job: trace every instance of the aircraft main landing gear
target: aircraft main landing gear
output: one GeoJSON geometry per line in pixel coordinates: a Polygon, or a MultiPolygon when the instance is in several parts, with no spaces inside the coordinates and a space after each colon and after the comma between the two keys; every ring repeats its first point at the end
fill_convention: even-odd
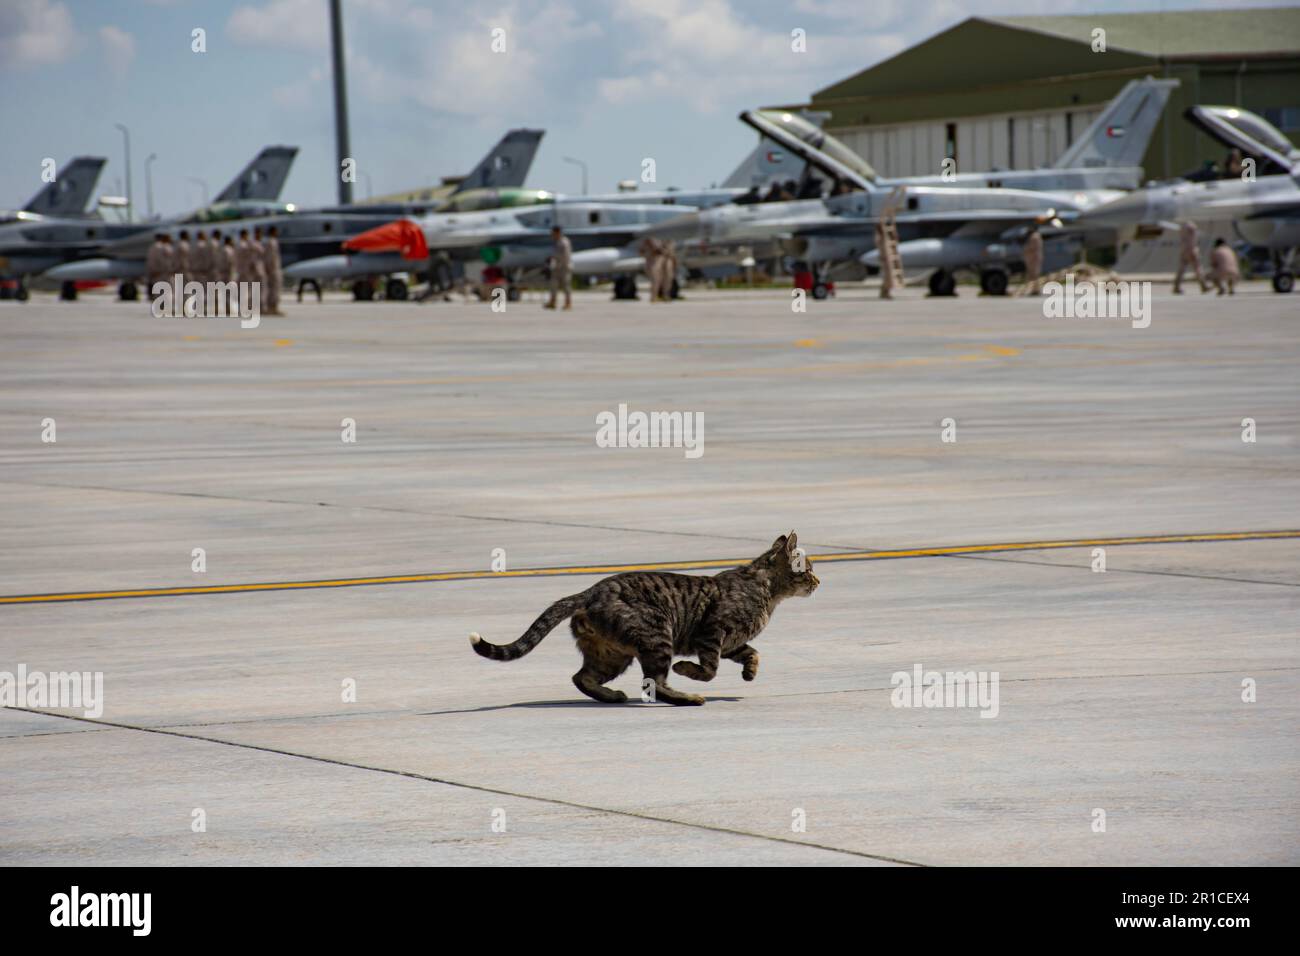
{"type": "Polygon", "coordinates": [[[980,279],[981,290],[986,294],[996,296],[1006,296],[1009,285],[1009,276],[1005,270],[998,268],[991,268],[981,272],[980,279]]]}
{"type": "Polygon", "coordinates": [[[1294,274],[1286,270],[1281,270],[1274,273],[1272,280],[1272,284],[1275,292],[1284,294],[1288,294],[1293,290],[1294,282],[1294,274]]]}
{"type": "Polygon", "coordinates": [[[635,278],[630,276],[621,276],[614,280],[613,291],[613,298],[616,300],[633,300],[638,299],[635,278]]]}
{"type": "Polygon", "coordinates": [[[355,281],[352,287],[354,301],[363,302],[373,301],[375,293],[375,287],[373,281],[369,279],[363,279],[355,281]]]}
{"type": "Polygon", "coordinates": [[[136,301],[138,298],[138,289],[134,282],[129,281],[125,281],[120,284],[118,292],[120,301],[136,301]]]}
{"type": "Polygon", "coordinates": [[[408,300],[409,290],[405,281],[397,277],[393,277],[388,279],[385,285],[385,298],[392,301],[403,301],[408,300]]]}
{"type": "Polygon", "coordinates": [[[61,283],[59,296],[62,301],[76,301],[78,293],[75,282],[70,279],[61,283]]]}
{"type": "Polygon", "coordinates": [[[929,279],[929,291],[932,296],[950,297],[956,295],[956,281],[952,273],[944,269],[940,269],[932,273],[929,279]]]}

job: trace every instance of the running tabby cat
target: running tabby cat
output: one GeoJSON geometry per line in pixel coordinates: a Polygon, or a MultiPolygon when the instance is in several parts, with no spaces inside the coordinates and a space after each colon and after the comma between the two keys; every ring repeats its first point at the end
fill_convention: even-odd
{"type": "Polygon", "coordinates": [[[628,572],[607,577],[585,591],[559,600],[549,607],[518,640],[506,645],[491,645],[474,632],[469,638],[477,654],[496,661],[516,660],[533,650],[564,618],[571,618],[571,628],[584,659],[572,682],[585,694],[600,702],[623,703],[627,694],[603,686],[621,675],[636,658],[646,679],[655,683],[654,699],[676,704],[703,705],[704,697],[679,691],[667,685],[668,670],[695,680],[712,681],[722,657],[741,663],[743,680],[752,681],[758,672],[758,653],[747,643],[763,631],[777,605],[788,596],[810,596],[819,583],[793,532],[777,538],[769,549],[749,563],[708,577],[660,572],[628,572]],[[674,655],[697,655],[699,661],[671,661],[674,655]]]}

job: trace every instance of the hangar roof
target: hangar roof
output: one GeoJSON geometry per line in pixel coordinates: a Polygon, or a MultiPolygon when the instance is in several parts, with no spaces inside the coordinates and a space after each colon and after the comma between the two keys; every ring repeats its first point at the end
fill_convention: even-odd
{"type": "Polygon", "coordinates": [[[957,88],[1021,83],[1048,77],[1138,70],[1155,65],[1160,58],[1196,60],[1300,56],[1300,7],[1101,14],[1081,16],[971,17],[881,62],[813,94],[814,106],[829,100],[948,91],[957,88]],[[1100,26],[1106,29],[1107,51],[1102,55],[1091,50],[1092,30],[1100,26]]]}
{"type": "Polygon", "coordinates": [[[1049,34],[1090,44],[1093,29],[1099,26],[1106,28],[1108,46],[1155,57],[1239,56],[1300,52],[1300,7],[1283,8],[1251,8],[1223,10],[1176,11],[1113,14],[1001,17],[983,18],[1013,28],[1049,34]]]}

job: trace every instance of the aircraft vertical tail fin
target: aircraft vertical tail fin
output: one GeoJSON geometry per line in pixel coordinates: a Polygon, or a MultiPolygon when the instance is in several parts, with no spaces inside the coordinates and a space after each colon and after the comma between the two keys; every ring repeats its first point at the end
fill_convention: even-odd
{"type": "Polygon", "coordinates": [[[274,201],[278,199],[298,151],[298,147],[282,146],[270,146],[264,148],[225,188],[216,198],[215,202],[231,202],[241,200],[253,200],[274,201]]]}
{"type": "Polygon", "coordinates": [[[545,130],[515,129],[509,131],[484,158],[456,187],[452,195],[471,189],[509,187],[519,187],[523,185],[545,130]]]}
{"type": "Polygon", "coordinates": [[[106,161],[103,157],[74,157],[63,169],[56,169],[56,178],[35,195],[24,208],[24,211],[50,216],[76,216],[83,213],[94,190],[106,161]]]}
{"type": "Polygon", "coordinates": [[[1178,80],[1146,78],[1130,81],[1054,164],[1052,168],[1140,167],[1155,128],[1162,114],[1171,91],[1180,84],[1178,80]]]}
{"type": "Polygon", "coordinates": [[[765,185],[775,180],[786,181],[800,179],[806,166],[805,161],[764,136],[760,138],[757,148],[747,155],[721,185],[728,188],[746,188],[765,185]]]}

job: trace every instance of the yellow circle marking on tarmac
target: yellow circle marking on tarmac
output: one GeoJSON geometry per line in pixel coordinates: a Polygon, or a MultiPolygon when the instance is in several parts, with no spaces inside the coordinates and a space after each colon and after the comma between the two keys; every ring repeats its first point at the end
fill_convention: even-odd
{"type": "MultiPolygon", "coordinates": [[[[0,596],[0,605],[51,603],[111,599],[196,595],[308,589],[522,577],[604,575],[633,571],[672,570],[703,570],[734,567],[749,562],[749,558],[615,565],[571,566],[500,571],[472,570],[372,577],[181,587],[0,596]]],[[[864,561],[933,557],[1000,552],[1181,543],[1201,543],[1300,538],[1300,530],[1276,530],[1170,535],[1162,535],[999,543],[888,550],[845,552],[808,555],[813,562],[864,561]]]]}

